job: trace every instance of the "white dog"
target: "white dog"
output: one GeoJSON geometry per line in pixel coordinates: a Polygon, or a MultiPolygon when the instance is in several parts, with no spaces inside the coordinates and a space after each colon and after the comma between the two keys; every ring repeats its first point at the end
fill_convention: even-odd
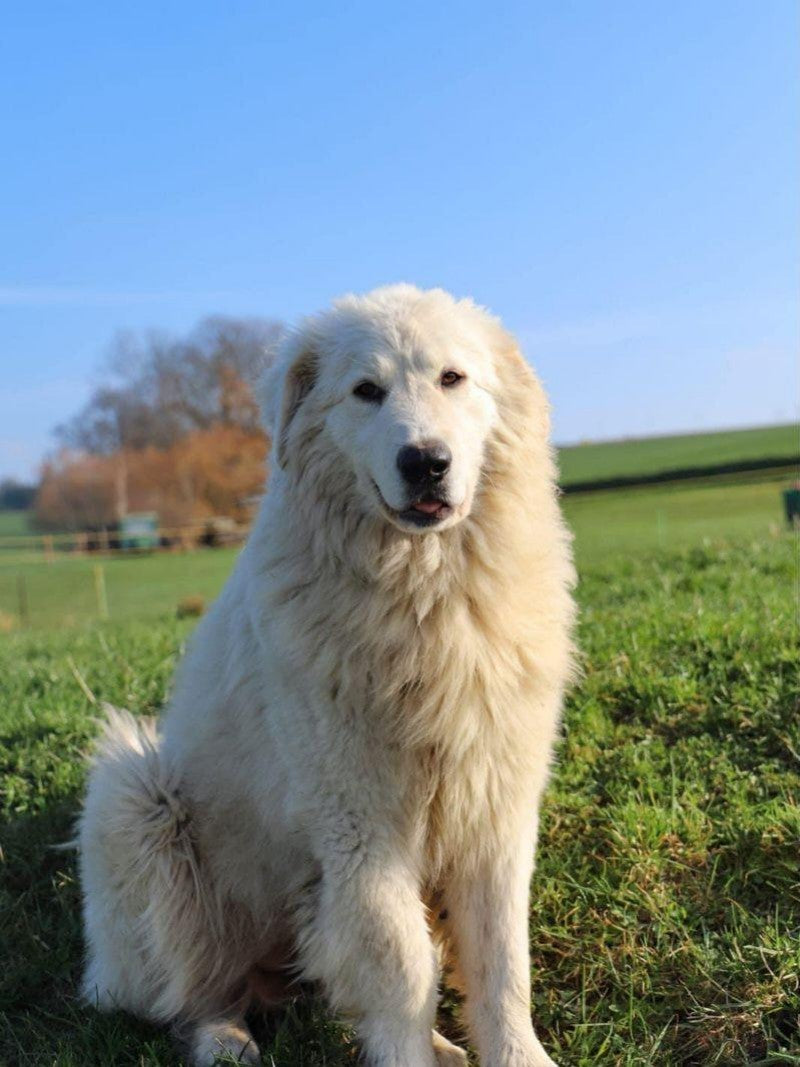
{"type": "Polygon", "coordinates": [[[427,1067],[465,1062],[463,1053],[433,1031],[440,965],[463,992],[471,1035],[486,1067],[541,1067],[552,1063],[533,1033],[529,1004],[528,899],[537,829],[537,813],[571,666],[572,570],[568,535],[559,513],[545,397],[533,373],[498,322],[472,303],[402,285],[343,299],[289,336],[267,384],[266,408],[274,447],[270,486],[253,531],[222,594],[195,633],[161,725],[113,712],[93,768],[80,832],[88,959],[83,992],[94,1003],[177,1025],[189,1043],[193,1064],[210,1064],[222,1053],[259,1063],[243,1014],[254,998],[271,1001],[297,973],[320,982],[332,1004],[355,1020],[368,1064],[374,1067],[427,1067]]]}

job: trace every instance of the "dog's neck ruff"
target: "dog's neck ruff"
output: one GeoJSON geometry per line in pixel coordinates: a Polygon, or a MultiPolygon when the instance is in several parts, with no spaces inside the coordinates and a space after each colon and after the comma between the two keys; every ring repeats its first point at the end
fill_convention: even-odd
{"type": "Polygon", "coordinates": [[[309,663],[324,680],[325,689],[356,708],[366,705],[397,718],[407,739],[435,742],[433,722],[443,725],[454,705],[481,705],[491,713],[512,700],[551,664],[564,673],[552,650],[572,621],[569,541],[558,510],[551,454],[543,439],[522,447],[505,426],[487,443],[482,474],[470,515],[454,527],[422,534],[403,532],[361,505],[353,476],[333,460],[318,432],[309,428],[295,443],[294,461],[284,473],[269,512],[271,559],[262,561],[270,571],[270,603],[262,608],[285,625],[299,672],[307,675],[309,663]],[[538,477],[530,477],[530,463],[538,464],[538,477]],[[491,678],[491,692],[483,691],[483,678],[491,678]],[[547,603],[547,616],[531,605],[547,603]]]}
{"type": "Polygon", "coordinates": [[[281,494],[288,551],[306,582],[312,574],[321,585],[345,586],[361,592],[362,597],[381,597],[402,605],[403,613],[411,612],[419,623],[426,617],[436,600],[467,591],[469,568],[475,566],[480,547],[486,536],[485,494],[479,485],[472,512],[464,521],[440,531],[413,532],[400,529],[384,517],[366,506],[353,476],[331,461],[326,449],[321,449],[315,457],[313,446],[303,454],[304,461],[289,472],[281,494]]]}

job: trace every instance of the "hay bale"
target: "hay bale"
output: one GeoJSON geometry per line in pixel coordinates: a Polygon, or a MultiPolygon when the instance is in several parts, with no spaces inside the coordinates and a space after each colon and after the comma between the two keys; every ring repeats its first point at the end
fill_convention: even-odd
{"type": "Polygon", "coordinates": [[[205,612],[206,606],[205,598],[199,595],[184,596],[178,603],[176,613],[178,618],[195,617],[199,617],[205,612]]]}

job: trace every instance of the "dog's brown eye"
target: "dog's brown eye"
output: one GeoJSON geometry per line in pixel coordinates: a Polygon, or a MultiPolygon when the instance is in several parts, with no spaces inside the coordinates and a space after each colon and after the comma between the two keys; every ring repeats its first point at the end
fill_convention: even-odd
{"type": "Polygon", "coordinates": [[[370,381],[362,381],[355,386],[353,390],[353,395],[367,401],[378,403],[382,401],[385,395],[385,390],[375,383],[370,381]]]}
{"type": "Polygon", "coordinates": [[[458,372],[450,370],[443,373],[440,379],[440,384],[444,387],[451,387],[463,380],[464,376],[458,372]]]}

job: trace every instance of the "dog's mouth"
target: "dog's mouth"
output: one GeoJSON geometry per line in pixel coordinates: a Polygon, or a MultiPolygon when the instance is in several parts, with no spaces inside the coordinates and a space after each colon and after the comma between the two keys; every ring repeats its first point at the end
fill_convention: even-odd
{"type": "Polygon", "coordinates": [[[405,508],[400,510],[392,508],[385,500],[377,485],[373,480],[373,485],[382,507],[394,521],[419,527],[434,527],[453,514],[453,508],[446,499],[433,493],[423,493],[417,500],[413,501],[405,508]]]}
{"type": "Polygon", "coordinates": [[[403,521],[412,523],[417,526],[434,526],[441,522],[452,514],[453,509],[445,500],[432,496],[424,496],[413,503],[407,508],[394,514],[403,521]]]}

